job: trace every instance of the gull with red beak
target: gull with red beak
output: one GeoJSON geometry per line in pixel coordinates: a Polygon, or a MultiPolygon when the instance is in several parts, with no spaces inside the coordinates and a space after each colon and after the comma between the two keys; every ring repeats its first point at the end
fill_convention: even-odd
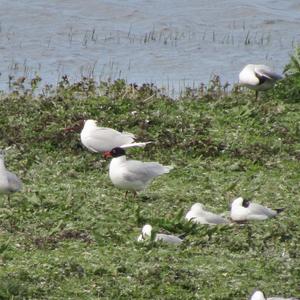
{"type": "Polygon", "coordinates": [[[135,138],[134,134],[125,132],[120,132],[111,128],[97,126],[97,121],[89,119],[85,121],[84,120],[80,120],[79,124],[65,129],[66,132],[71,131],[76,131],[82,129],[80,135],[81,143],[89,150],[96,153],[109,151],[116,147],[128,148],[133,147],[145,147],[149,142],[135,142],[135,138]]]}
{"type": "Polygon", "coordinates": [[[118,188],[126,190],[126,196],[128,191],[132,191],[136,197],[137,192],[144,190],[149,183],[155,178],[163,174],[168,173],[174,167],[170,166],[165,166],[157,162],[144,162],[136,160],[127,160],[125,151],[122,147],[117,147],[109,151],[104,153],[104,157],[113,157],[110,163],[109,168],[109,176],[113,184],[118,188]]]}

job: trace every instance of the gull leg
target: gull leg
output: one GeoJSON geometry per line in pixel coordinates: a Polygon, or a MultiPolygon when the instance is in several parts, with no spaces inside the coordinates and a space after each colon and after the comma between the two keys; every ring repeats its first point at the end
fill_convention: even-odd
{"type": "Polygon", "coordinates": [[[135,200],[137,196],[137,192],[135,191],[133,191],[133,197],[135,200]]]}
{"type": "Polygon", "coordinates": [[[7,197],[9,208],[11,208],[11,205],[10,194],[7,194],[7,197]]]}
{"type": "Polygon", "coordinates": [[[255,100],[258,100],[258,91],[256,89],[255,94],[255,100]]]}

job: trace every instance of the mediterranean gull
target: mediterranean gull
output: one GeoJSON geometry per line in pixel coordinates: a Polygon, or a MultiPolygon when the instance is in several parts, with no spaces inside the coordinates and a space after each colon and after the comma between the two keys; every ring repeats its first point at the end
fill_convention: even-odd
{"type": "Polygon", "coordinates": [[[109,176],[113,184],[118,188],[126,190],[126,196],[128,191],[132,191],[136,196],[136,192],[144,190],[149,183],[155,178],[163,174],[168,173],[174,167],[170,166],[165,166],[157,162],[144,162],[136,160],[127,160],[125,150],[119,147],[117,147],[109,151],[104,153],[104,157],[113,157],[110,163],[109,168],[109,176]]]}

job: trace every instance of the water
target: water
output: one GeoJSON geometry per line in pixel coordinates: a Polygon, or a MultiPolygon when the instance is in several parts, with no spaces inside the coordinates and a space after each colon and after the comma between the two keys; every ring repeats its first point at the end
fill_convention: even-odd
{"type": "Polygon", "coordinates": [[[160,86],[164,85],[170,90],[179,90],[188,85],[198,85],[202,82],[207,83],[212,74],[219,74],[223,82],[235,83],[239,72],[246,63],[266,63],[280,73],[293,51],[293,47],[300,41],[300,4],[298,0],[283,1],[279,0],[254,0],[250,1],[240,0],[179,0],[112,0],[108,1],[60,0],[32,0],[22,1],[0,0],[0,49],[1,65],[0,88],[7,88],[8,76],[33,78],[37,73],[42,77],[44,83],[56,84],[62,75],[66,74],[74,81],[86,76],[101,80],[121,78],[137,83],[152,82],[160,86]]]}

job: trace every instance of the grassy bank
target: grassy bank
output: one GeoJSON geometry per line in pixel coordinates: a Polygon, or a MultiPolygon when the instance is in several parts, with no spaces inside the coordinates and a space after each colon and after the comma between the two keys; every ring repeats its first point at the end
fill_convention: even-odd
{"type": "Polygon", "coordinates": [[[188,91],[187,95],[175,101],[161,95],[156,88],[148,85],[140,87],[128,86],[122,81],[98,86],[88,79],[73,85],[65,78],[55,90],[44,89],[40,96],[32,96],[31,91],[2,94],[0,104],[0,148],[7,148],[6,166],[22,178],[24,187],[21,193],[13,195],[11,209],[1,196],[0,222],[0,299],[246,299],[256,287],[271,295],[299,296],[300,262],[299,192],[300,188],[300,79],[296,76],[285,79],[273,90],[264,94],[255,102],[253,92],[235,90],[228,94],[223,92],[223,88],[217,81],[201,91],[188,91]],[[124,193],[112,186],[108,176],[108,163],[98,154],[91,153],[81,147],[78,133],[65,133],[63,129],[82,118],[98,120],[101,125],[135,133],[139,140],[155,142],[144,149],[132,149],[129,156],[139,159],[156,161],[176,166],[172,172],[157,179],[137,200],[124,198],[124,193]],[[270,207],[286,207],[285,211],[277,218],[262,222],[253,222],[242,226],[237,224],[211,227],[198,225],[194,226],[184,221],[184,215],[193,203],[200,202],[215,212],[228,211],[230,202],[237,196],[244,196],[270,207]],[[185,242],[177,248],[150,242],[140,244],[135,241],[144,223],[151,223],[156,230],[185,235],[185,242]]]}

